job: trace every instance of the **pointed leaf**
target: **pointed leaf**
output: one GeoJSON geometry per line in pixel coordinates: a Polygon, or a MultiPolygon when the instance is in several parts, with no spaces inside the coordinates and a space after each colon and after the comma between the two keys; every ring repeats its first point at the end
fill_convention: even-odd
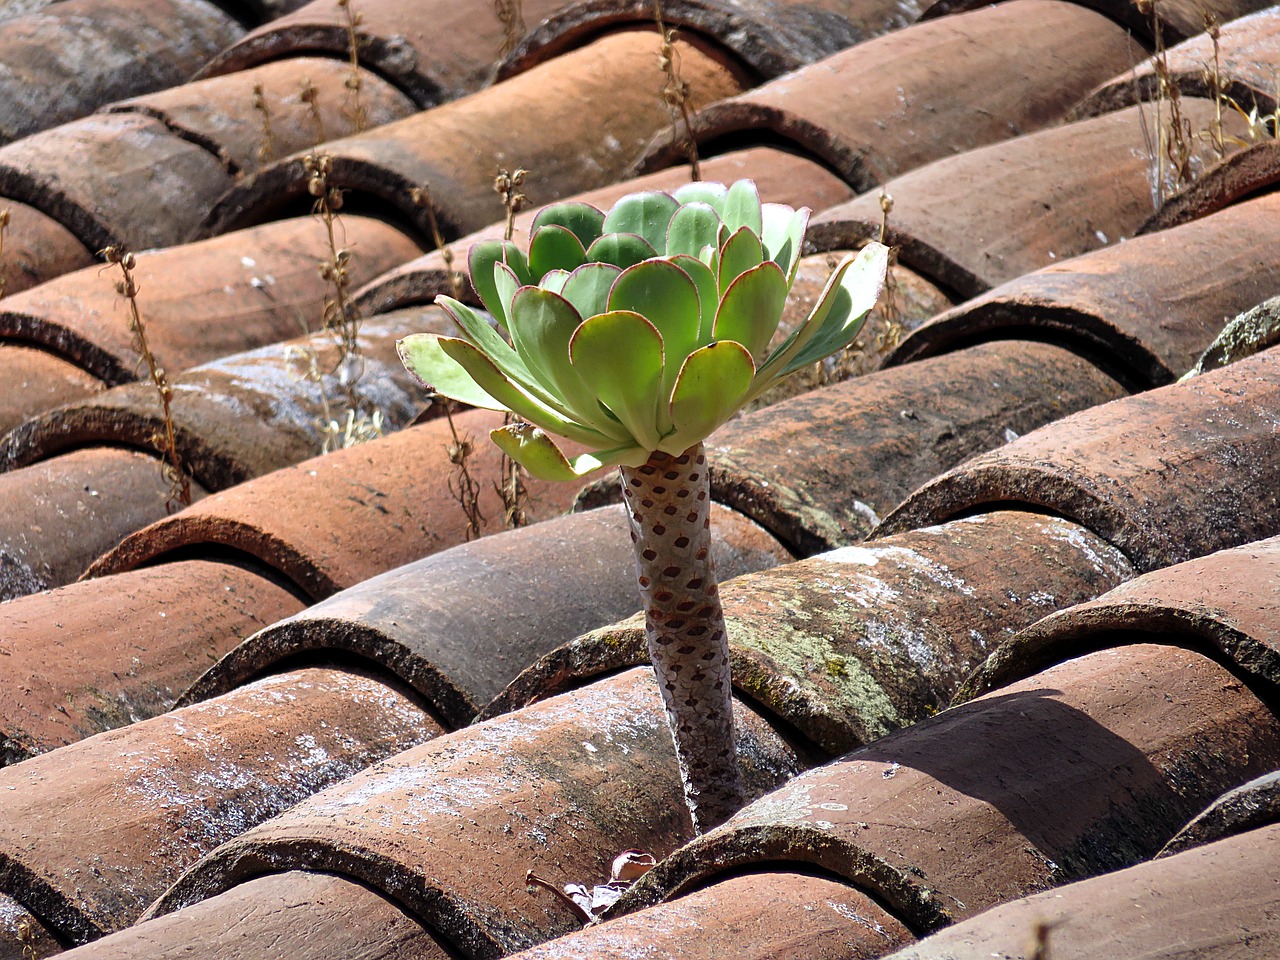
{"type": "Polygon", "coordinates": [[[700,260],[684,255],[678,255],[671,258],[671,262],[686,272],[693,281],[698,292],[700,313],[696,346],[704,346],[712,340],[715,315],[719,305],[719,295],[717,281],[710,268],[700,260]]]}
{"type": "Polygon", "coordinates": [[[567,271],[562,269],[548,271],[542,278],[538,286],[542,289],[558,294],[562,294],[563,288],[571,274],[567,271]]]}
{"type": "Polygon", "coordinates": [[[735,341],[746,347],[755,362],[760,362],[779,323],[789,290],[786,280],[780,268],[771,261],[766,261],[736,278],[723,295],[715,321],[714,339],[735,341]]]}
{"type": "Polygon", "coordinates": [[[578,455],[571,459],[566,458],[550,436],[538,428],[524,423],[515,423],[491,431],[490,436],[503,452],[526,469],[530,474],[541,479],[560,482],[580,480],[583,476],[601,467],[620,463],[639,465],[649,458],[649,452],[634,446],[625,446],[578,455]]]}
{"type": "Polygon", "coordinates": [[[463,366],[480,388],[505,408],[533,424],[548,431],[591,447],[615,446],[615,441],[577,423],[526,393],[504,376],[491,359],[467,341],[450,338],[440,338],[440,347],[450,357],[463,366]]]}
{"type": "Polygon", "coordinates": [[[584,248],[588,248],[602,234],[605,215],[602,211],[588,204],[574,201],[567,201],[549,205],[538,212],[531,225],[531,231],[536,233],[538,229],[546,225],[555,224],[570,230],[577,238],[584,248]]]}
{"type": "Polygon", "coordinates": [[[724,184],[711,181],[696,181],[683,185],[674,191],[672,195],[682,204],[697,202],[706,203],[719,213],[723,210],[725,200],[728,191],[724,184]]]}
{"type": "Polygon", "coordinates": [[[712,207],[704,203],[696,202],[686,204],[679,209],[672,218],[668,230],[664,251],[669,256],[684,254],[695,256],[707,245],[715,243],[721,224],[720,217],[712,207]]]}
{"type": "Polygon", "coordinates": [[[764,204],[762,208],[763,222],[761,237],[766,257],[779,264],[791,285],[794,280],[811,211],[807,207],[796,210],[782,204],[764,204]]]}
{"type": "Polygon", "coordinates": [[[887,268],[888,248],[876,242],[865,247],[844,274],[827,316],[816,333],[805,347],[785,365],[783,375],[822,359],[845,347],[855,338],[867,315],[874,307],[883,289],[887,268]]]}
{"type": "Polygon", "coordinates": [[[611,264],[624,269],[657,255],[656,249],[638,235],[626,233],[606,233],[587,250],[587,262],[601,262],[611,264]]]}
{"type": "Polygon", "coordinates": [[[507,262],[515,272],[517,278],[527,276],[528,268],[524,253],[512,243],[490,239],[473,244],[468,253],[468,267],[473,287],[486,308],[502,326],[506,325],[505,309],[498,298],[494,283],[494,263],[507,262]]]}
{"type": "Polygon", "coordinates": [[[690,276],[669,260],[650,260],[623,271],[616,280],[609,297],[609,310],[635,311],[645,317],[660,333],[664,346],[666,365],[666,376],[663,386],[664,397],[668,396],[683,359],[697,346],[700,318],[700,300],[696,285],[690,276]]]}
{"type": "Polygon", "coordinates": [[[565,283],[561,293],[573,306],[580,316],[584,319],[606,311],[609,291],[621,271],[616,265],[605,263],[587,263],[573,272],[565,283]]]}
{"type": "Polygon", "coordinates": [[[570,362],[569,347],[571,339],[581,322],[579,314],[565,298],[543,288],[529,286],[519,289],[512,303],[513,338],[517,352],[535,378],[557,400],[555,407],[568,413],[575,420],[616,440],[626,439],[626,434],[605,414],[592,390],[588,388],[570,362]]]}
{"type": "Polygon", "coordinates": [[[725,243],[721,251],[718,278],[719,289],[722,294],[739,275],[761,264],[764,259],[763,250],[758,236],[745,227],[736,231],[725,243]]]}
{"type": "Polygon", "coordinates": [[[553,270],[571,271],[582,265],[586,258],[586,250],[573,232],[562,226],[551,224],[541,228],[534,233],[530,244],[529,259],[529,269],[538,282],[547,273],[553,270]]]}
{"type": "Polygon", "coordinates": [[[629,430],[637,445],[654,450],[660,439],[657,416],[664,361],[663,340],[657,329],[644,317],[637,313],[620,310],[597,315],[582,323],[570,342],[570,355],[574,367],[587,385],[629,430]]]}
{"type": "Polygon", "coordinates": [[[498,304],[499,314],[495,314],[495,318],[501,317],[499,323],[510,332],[510,314],[512,300],[515,294],[523,285],[515,271],[506,264],[498,261],[493,267],[493,283],[498,304]]]}
{"type": "Polygon", "coordinates": [[[626,195],[614,205],[606,216],[603,228],[605,232],[631,233],[642,237],[655,250],[660,250],[665,243],[669,223],[680,204],[670,194],[654,191],[626,195]]]}
{"type": "Polygon", "coordinates": [[[670,416],[675,431],[664,439],[660,449],[677,454],[705,438],[738,410],[755,374],[754,363],[744,347],[732,341],[719,341],[700,348],[687,358],[677,378],[670,404],[670,416]]]}
{"type": "Polygon", "coordinates": [[[447,398],[476,407],[487,409],[502,410],[507,409],[483,391],[461,365],[444,353],[439,344],[439,334],[413,334],[397,341],[397,351],[406,369],[427,388],[447,398]]]}
{"type": "Polygon", "coordinates": [[[554,404],[554,400],[538,382],[517,353],[494,329],[471,308],[442,294],[435,301],[452,316],[472,343],[492,361],[505,377],[544,403],[554,404]]]}
{"type": "Polygon", "coordinates": [[[758,236],[762,229],[762,216],[760,199],[755,183],[747,178],[736,182],[729,187],[722,211],[722,219],[732,233],[745,226],[758,236]]]}

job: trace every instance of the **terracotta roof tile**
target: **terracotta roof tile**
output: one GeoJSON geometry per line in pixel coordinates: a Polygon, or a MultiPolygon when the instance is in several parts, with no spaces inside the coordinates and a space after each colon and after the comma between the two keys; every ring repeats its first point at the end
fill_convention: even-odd
{"type": "Polygon", "coordinates": [[[834,872],[872,893],[915,929],[928,929],[1047,887],[1132,864],[1154,854],[1188,817],[1224,789],[1280,764],[1280,723],[1259,700],[1220,666],[1190,651],[1141,643],[1071,661],[881,739],[833,763],[806,772],[674,854],[638,883],[626,907],[643,906],[722,873],[772,861],[802,862],[834,872]]]}
{"type": "Polygon", "coordinates": [[[92,396],[106,389],[107,385],[91,373],[72,363],[44,350],[8,341],[0,349],[0,381],[11,387],[0,392],[0,432],[21,423],[34,413],[85,397],[92,396]]]}
{"type": "MultiPolygon", "coordinates": [[[[1078,525],[1018,511],[996,513],[899,535],[865,546],[847,547],[724,583],[721,590],[731,648],[734,683],[741,691],[831,755],[845,751],[927,716],[948,704],[961,681],[999,643],[1052,610],[1093,596],[1132,575],[1132,568],[1115,549],[1078,525]]],[[[625,666],[647,662],[642,617],[588,633],[546,656],[516,679],[483,713],[489,717],[625,666]]]]}
{"type": "Polygon", "coordinates": [[[1263,193],[1280,181],[1280,142],[1273,138],[1257,141],[1230,155],[1204,172],[1201,176],[1166,199],[1164,205],[1144,225],[1143,232],[1153,232],[1184,224],[1216,212],[1227,206],[1250,196],[1263,193]]]}
{"type": "MultiPolygon", "coordinates": [[[[465,955],[491,958],[578,928],[580,920],[556,900],[523,892],[526,868],[562,881],[604,879],[620,845],[632,845],[665,854],[690,835],[689,815],[678,799],[680,789],[673,749],[652,671],[633,670],[575,693],[438,738],[374,766],[232,840],[183,876],[149,911],[151,917],[205,899],[255,875],[307,868],[347,875],[394,899],[465,955]]],[[[766,722],[737,703],[738,740],[749,792],[755,796],[797,772],[797,758],[766,722]]]]}
{"type": "MultiPolygon", "coordinates": [[[[533,173],[522,189],[534,206],[624,178],[645,143],[670,121],[664,102],[654,92],[662,77],[655,63],[655,39],[652,30],[632,30],[611,34],[504,83],[358,135],[328,143],[325,151],[333,157],[331,184],[350,191],[347,202],[378,203],[415,222],[424,236],[431,236],[425,211],[410,199],[413,188],[428,186],[438,221],[447,238],[477,230],[502,215],[502,207],[491,188],[496,168],[527,168],[533,173]]],[[[207,235],[267,218],[287,204],[306,198],[307,179],[300,156],[264,168],[223,195],[202,227],[207,235]]],[[[692,90],[692,107],[740,92],[746,80],[722,52],[682,46],[682,75],[692,90]]]]}
{"type": "Polygon", "coordinates": [[[1274,294],[1280,273],[1280,197],[1270,195],[1229,207],[1216,214],[1169,230],[1139,237],[1020,277],[939,316],[906,339],[895,356],[895,363],[936,354],[978,339],[1034,336],[1066,343],[1125,382],[1143,388],[1170,382],[1190,368],[1227,320],[1274,294]]]}
{"type": "Polygon", "coordinates": [[[1224,793],[1179,831],[1160,852],[1159,858],[1174,856],[1217,841],[1280,822],[1280,771],[1273,771],[1224,793]]]}
{"type": "Polygon", "coordinates": [[[290,592],[245,567],[223,562],[186,561],[84,582],[8,601],[4,607],[0,687],[23,695],[0,698],[0,763],[10,763],[170,709],[177,697],[211,663],[257,629],[300,610],[304,604],[290,592]],[[105,631],[128,642],[103,643],[105,631]]]}
{"type": "Polygon", "coordinates": [[[9,199],[1,199],[0,211],[8,211],[10,219],[4,242],[4,257],[0,261],[0,276],[7,296],[39,284],[61,274],[94,263],[92,255],[77,238],[57,221],[28,205],[9,199]]]}
{"type": "MultiPolygon", "coordinates": [[[[1045,126],[1057,120],[1100,79],[1120,73],[1145,55],[1120,27],[1079,6],[1048,0],[1011,0],[993,7],[917,25],[867,42],[700,111],[692,127],[700,143],[711,146],[730,135],[756,143],[779,137],[829,165],[859,192],[932,160],[1045,126]]],[[[644,160],[650,168],[680,161],[680,147],[659,139],[644,160]]]]}
{"type": "Polygon", "coordinates": [[[1124,551],[1139,571],[1147,571],[1275,534],[1274,500],[1278,465],[1274,437],[1280,352],[1272,350],[1190,380],[1077,413],[970,461],[926,484],[888,516],[876,536],[979,511],[986,505],[1024,504],[1081,522],[1124,551]]]}
{"type": "Polygon", "coordinates": [[[382,757],[392,755],[438,733],[440,729],[414,703],[375,680],[342,670],[311,668],[261,680],[217,699],[109,732],[0,770],[0,884],[9,895],[18,894],[63,941],[83,942],[129,924],[190,865],[223,842],[382,757]]]}
{"type": "Polygon", "coordinates": [[[242,36],[243,29],[215,3],[197,0],[63,0],[46,8],[0,22],[0,143],[7,143],[46,128],[80,118],[108,102],[181,83],[220,50],[242,36]]]}
{"type": "MultiPolygon", "coordinates": [[[[631,613],[637,606],[634,563],[622,508],[608,507],[549,519],[533,526],[460,545],[362,582],[253,635],[206,672],[182,698],[186,703],[223,692],[295,658],[351,654],[376,664],[416,690],[451,725],[464,726],[528,664],[571,638],[631,613]]],[[[728,578],[783,563],[791,557],[756,525],[722,507],[714,507],[714,558],[719,577],[728,578]]]]}

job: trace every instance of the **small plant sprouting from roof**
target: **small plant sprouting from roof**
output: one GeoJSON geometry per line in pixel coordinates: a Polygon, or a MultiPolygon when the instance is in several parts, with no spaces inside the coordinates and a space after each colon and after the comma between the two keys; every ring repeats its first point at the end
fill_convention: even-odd
{"type": "Polygon", "coordinates": [[[351,0],[336,0],[337,5],[344,13],[350,71],[343,84],[349,92],[347,111],[354,125],[356,134],[366,130],[367,120],[367,113],[361,99],[362,77],[359,61],[359,50],[362,42],[357,29],[363,22],[362,15],[353,9],[351,0]]]}
{"type": "Polygon", "coordinates": [[[0,298],[4,297],[6,290],[6,280],[3,270],[3,261],[4,241],[5,235],[10,225],[11,219],[11,212],[8,208],[0,211],[0,298]]]}
{"type": "MultiPolygon", "coordinates": [[[[499,472],[501,480],[494,486],[504,504],[504,526],[515,529],[523,526],[527,523],[525,505],[527,494],[520,466],[504,449],[500,462],[499,472]]],[[[494,190],[499,196],[506,212],[504,239],[509,242],[513,238],[516,216],[527,205],[528,199],[521,191],[529,173],[525,168],[517,168],[512,174],[501,168],[494,181],[494,190]]],[[[504,425],[512,423],[512,415],[508,412],[504,418],[504,425]]]]}
{"type": "Polygon", "coordinates": [[[1151,61],[1157,84],[1155,129],[1153,138],[1146,127],[1145,115],[1141,119],[1151,162],[1151,188],[1154,209],[1159,210],[1170,195],[1192,181],[1191,125],[1182,115],[1181,92],[1169,66],[1166,46],[1163,35],[1163,22],[1159,8],[1160,0],[1134,0],[1138,11],[1151,17],[1155,51],[1151,61]]]}
{"type": "Polygon", "coordinates": [[[264,85],[259,82],[253,85],[253,108],[261,117],[261,140],[255,152],[258,161],[265,164],[275,159],[276,155],[276,145],[269,106],[266,97],[264,85]]]}
{"type": "Polygon", "coordinates": [[[107,263],[120,267],[122,278],[116,281],[115,289],[127,302],[129,313],[129,328],[134,336],[134,344],[142,362],[146,364],[151,382],[155,387],[161,401],[163,433],[156,432],[150,439],[162,452],[164,476],[171,486],[165,509],[171,512],[175,502],[185,506],[192,505],[192,495],[190,481],[185,471],[177,445],[175,428],[171,408],[173,392],[165,371],[158,363],[147,338],[146,327],[137,303],[138,287],[133,274],[136,264],[136,257],[121,245],[110,245],[98,253],[107,263]]]}
{"type": "Polygon", "coordinates": [[[474,310],[451,297],[436,298],[464,331],[463,339],[420,333],[399,342],[405,365],[436,392],[474,406],[511,412],[519,419],[490,433],[497,445],[535,476],[571,482],[607,465],[620,467],[646,617],[646,636],[670,723],[694,828],[702,832],[733,814],[743,799],[734,743],[727,638],[711,557],[709,481],[702,440],[770,386],[851,343],[883,287],[888,250],[877,242],[839,264],[809,317],[773,350],[769,348],[795,276],[810,211],[760,202],[754,183],[742,181],[730,186],[695,181],[670,194],[647,191],[622,198],[607,214],[583,203],[567,202],[545,207],[533,220],[528,252],[507,240],[477,243],[468,253],[472,285],[511,343],[474,310]],[[566,456],[553,435],[585,451],[566,456]]]}
{"type": "Polygon", "coordinates": [[[313,146],[320,146],[327,138],[323,117],[318,102],[318,90],[309,77],[304,77],[301,82],[301,87],[299,95],[300,102],[307,105],[314,129],[313,146]]]}
{"type": "Polygon", "coordinates": [[[493,0],[493,8],[503,30],[504,40],[499,52],[499,57],[506,57],[515,49],[524,35],[526,30],[521,0],[493,0]]]}
{"type": "Polygon", "coordinates": [[[690,168],[690,176],[693,181],[702,180],[697,142],[693,133],[691,111],[689,104],[690,86],[681,76],[679,54],[675,46],[677,30],[667,28],[663,19],[661,0],[654,0],[654,15],[660,38],[659,64],[665,78],[660,93],[671,118],[673,142],[681,136],[681,121],[683,125],[683,140],[690,168]]]}

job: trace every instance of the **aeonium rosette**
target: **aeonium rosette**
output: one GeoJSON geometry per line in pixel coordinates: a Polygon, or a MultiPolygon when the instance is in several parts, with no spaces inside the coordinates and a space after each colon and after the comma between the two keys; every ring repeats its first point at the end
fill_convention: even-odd
{"type": "Polygon", "coordinates": [[[528,254],[511,242],[487,241],[471,247],[469,265],[473,287],[510,342],[473,309],[445,295],[436,300],[455,319],[467,339],[424,334],[409,336],[398,344],[405,365],[440,395],[477,407],[511,411],[519,420],[490,434],[497,445],[532,474],[550,480],[570,480],[604,465],[640,466],[657,450],[676,455],[692,447],[777,381],[849,345],[881,293],[888,249],[874,242],[836,268],[813,311],[778,347],[770,350],[799,261],[809,210],[762,202],[751,180],[729,185],[693,182],[671,193],[641,192],[620,199],[607,214],[585,203],[565,202],[543,208],[532,222],[528,254]],[[585,446],[589,452],[566,458],[548,434],[585,446]]]}

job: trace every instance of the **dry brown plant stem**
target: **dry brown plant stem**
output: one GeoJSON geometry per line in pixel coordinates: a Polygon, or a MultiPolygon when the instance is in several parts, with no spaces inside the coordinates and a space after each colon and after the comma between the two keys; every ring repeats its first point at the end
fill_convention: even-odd
{"type": "MultiPolygon", "coordinates": [[[[504,525],[512,529],[527,525],[527,515],[525,507],[527,500],[527,491],[519,465],[504,454],[500,462],[500,482],[494,485],[504,504],[504,525]]],[[[530,171],[518,167],[512,174],[501,168],[494,180],[494,190],[499,196],[506,212],[504,239],[509,242],[514,234],[515,218],[528,202],[528,198],[520,191],[530,171]]],[[[510,424],[515,417],[509,413],[504,416],[504,425],[510,424]]]]}
{"type": "Polygon", "coordinates": [[[1162,206],[1167,196],[1191,180],[1191,125],[1181,114],[1181,93],[1170,71],[1159,8],[1160,0],[1136,0],[1138,11],[1151,16],[1155,51],[1151,64],[1157,80],[1156,115],[1156,136],[1154,146],[1153,197],[1157,209],[1162,206]]]}
{"type": "Polygon", "coordinates": [[[432,239],[440,253],[445,266],[452,294],[455,299],[463,300],[462,276],[453,268],[455,261],[453,251],[444,239],[435,211],[429,187],[425,184],[411,190],[410,197],[413,204],[424,210],[432,239]]]}
{"type": "Polygon", "coordinates": [[[300,101],[308,106],[310,114],[315,131],[314,146],[323,143],[327,138],[324,122],[318,103],[318,90],[309,78],[304,77],[301,82],[300,101]]]}
{"type": "Polygon", "coordinates": [[[259,82],[254,84],[253,91],[253,106],[255,111],[260,114],[262,139],[256,151],[256,158],[263,163],[268,163],[276,157],[276,142],[272,127],[272,122],[263,84],[259,82]]]}
{"type": "Polygon", "coordinates": [[[452,402],[443,397],[436,397],[434,401],[442,406],[451,434],[452,442],[447,451],[449,459],[458,472],[457,478],[448,477],[448,488],[463,510],[467,523],[464,539],[470,541],[479,537],[486,521],[481,511],[479,503],[480,487],[469,469],[469,460],[474,451],[474,445],[470,436],[461,436],[458,432],[452,414],[452,402]]]}
{"type": "MultiPolygon", "coordinates": [[[[4,238],[11,221],[11,213],[9,209],[0,210],[0,268],[2,268],[3,262],[4,238]]],[[[5,296],[6,281],[2,269],[0,269],[0,297],[5,296]]]]}
{"type": "Polygon", "coordinates": [[[352,118],[357,134],[366,130],[367,115],[361,99],[362,78],[359,63],[359,49],[361,42],[357,30],[363,21],[361,14],[353,10],[351,0],[336,0],[338,7],[344,12],[350,68],[350,72],[344,83],[349,93],[349,114],[352,118]]]}
{"type": "Polygon", "coordinates": [[[690,85],[681,76],[679,54],[675,47],[677,31],[666,27],[663,18],[661,0],[654,0],[654,15],[660,39],[659,63],[665,78],[660,93],[671,117],[673,141],[680,138],[680,127],[682,122],[684,131],[684,145],[690,168],[691,180],[701,181],[700,164],[697,143],[692,130],[692,117],[689,103],[690,85]]]}
{"type": "Polygon", "coordinates": [[[493,0],[493,7],[496,15],[503,29],[504,39],[499,53],[499,57],[506,57],[517,47],[526,30],[521,0],[493,0]]]}
{"type": "Polygon", "coordinates": [[[1209,133],[1209,140],[1216,155],[1220,158],[1226,155],[1226,147],[1223,130],[1223,105],[1225,97],[1222,80],[1221,68],[1220,25],[1215,15],[1205,10],[1204,17],[1205,31],[1211,39],[1213,50],[1213,60],[1212,67],[1206,69],[1205,79],[1215,106],[1215,117],[1209,133]]]}
{"type": "Polygon", "coordinates": [[[187,507],[193,502],[190,481],[184,469],[178,449],[171,407],[173,392],[164,370],[158,363],[148,341],[145,324],[137,304],[138,287],[133,275],[137,259],[121,245],[110,245],[99,252],[106,262],[120,267],[122,278],[115,283],[116,290],[127,302],[130,317],[129,327],[134,336],[135,347],[147,366],[149,375],[161,401],[163,424],[163,435],[157,433],[151,438],[163,451],[165,462],[164,475],[171,485],[170,494],[166,502],[166,510],[171,511],[175,500],[187,507]]]}

